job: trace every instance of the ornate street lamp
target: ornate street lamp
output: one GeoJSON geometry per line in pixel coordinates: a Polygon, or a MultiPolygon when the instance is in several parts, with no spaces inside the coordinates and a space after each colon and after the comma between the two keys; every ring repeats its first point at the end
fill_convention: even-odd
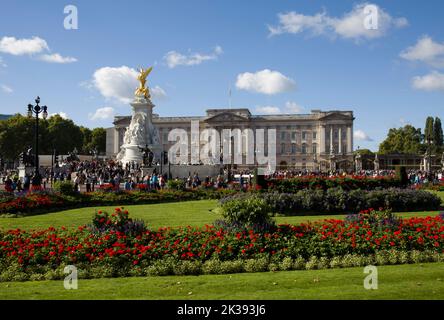
{"type": "Polygon", "coordinates": [[[43,119],[46,119],[48,115],[47,110],[47,106],[40,106],[40,97],[37,97],[35,100],[36,105],[28,104],[28,118],[32,118],[35,113],[35,174],[32,181],[32,185],[36,186],[40,186],[41,182],[41,176],[39,170],[39,116],[42,112],[43,119]]]}

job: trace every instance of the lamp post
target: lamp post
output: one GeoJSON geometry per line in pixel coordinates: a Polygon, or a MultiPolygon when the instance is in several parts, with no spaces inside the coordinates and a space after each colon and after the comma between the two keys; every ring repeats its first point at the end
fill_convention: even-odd
{"type": "Polygon", "coordinates": [[[35,113],[35,174],[32,182],[33,186],[40,186],[41,182],[41,178],[39,170],[39,116],[42,112],[43,119],[46,119],[48,115],[47,110],[47,106],[40,106],[40,97],[37,97],[35,100],[36,105],[28,104],[28,118],[32,118],[35,113]]]}
{"type": "Polygon", "coordinates": [[[423,168],[426,173],[428,179],[432,178],[431,177],[432,170],[431,166],[432,148],[432,143],[431,139],[426,139],[426,142],[425,140],[427,147],[423,160],[424,162],[423,168]]]}

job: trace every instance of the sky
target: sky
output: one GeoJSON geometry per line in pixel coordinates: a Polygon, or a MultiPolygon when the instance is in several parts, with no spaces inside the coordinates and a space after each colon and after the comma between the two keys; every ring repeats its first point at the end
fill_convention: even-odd
{"type": "Polygon", "coordinates": [[[312,110],[353,110],[355,117],[355,147],[377,149],[390,128],[409,124],[423,128],[427,115],[444,117],[444,3],[440,0],[416,1],[397,0],[365,2],[340,0],[334,1],[235,0],[119,1],[71,1],[56,0],[26,1],[17,0],[0,3],[0,114],[25,113],[27,105],[39,95],[51,114],[57,113],[87,127],[111,127],[114,115],[129,115],[132,109],[128,104],[137,85],[137,67],[155,66],[148,79],[155,107],[154,112],[162,116],[204,115],[207,108],[248,108],[254,114],[308,113],[312,110]]]}

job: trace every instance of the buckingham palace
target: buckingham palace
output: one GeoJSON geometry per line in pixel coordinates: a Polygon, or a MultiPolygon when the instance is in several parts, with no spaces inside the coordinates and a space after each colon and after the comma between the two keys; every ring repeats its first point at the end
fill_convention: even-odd
{"type": "MultiPolygon", "coordinates": [[[[205,116],[163,117],[153,114],[152,123],[157,128],[163,150],[168,150],[175,142],[168,141],[168,135],[170,131],[177,128],[186,130],[191,135],[191,121],[199,121],[200,129],[212,128],[217,130],[228,129],[250,129],[254,132],[258,129],[276,129],[276,164],[281,168],[301,170],[305,169],[310,170],[353,169],[353,111],[341,111],[333,110],[329,111],[313,110],[308,114],[252,115],[248,108],[241,109],[208,109],[205,116]]],[[[106,146],[107,156],[113,157],[120,151],[125,133],[131,121],[131,116],[116,116],[113,123],[115,127],[107,128],[107,142],[106,146]]]]}

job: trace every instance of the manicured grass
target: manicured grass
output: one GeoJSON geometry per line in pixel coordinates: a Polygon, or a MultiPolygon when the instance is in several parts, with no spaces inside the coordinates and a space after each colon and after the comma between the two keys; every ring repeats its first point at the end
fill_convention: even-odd
{"type": "MultiPolygon", "coordinates": [[[[217,201],[213,200],[202,200],[200,201],[193,201],[158,204],[126,206],[129,211],[132,218],[145,220],[148,226],[154,229],[167,226],[175,227],[182,226],[202,226],[206,224],[212,224],[215,220],[220,218],[220,216],[211,211],[216,207],[217,201]]],[[[108,207],[95,207],[74,209],[52,213],[45,214],[20,218],[0,218],[0,229],[14,229],[18,228],[26,230],[31,229],[44,229],[50,226],[57,227],[76,227],[90,223],[93,215],[95,211],[101,209],[110,212],[114,210],[115,206],[108,207]]],[[[327,219],[343,219],[345,215],[320,215],[316,216],[297,216],[277,217],[276,221],[281,224],[297,224],[303,222],[327,219]]],[[[412,213],[402,213],[401,216],[406,217],[436,215],[438,212],[416,212],[412,213]]]]}
{"type": "Polygon", "coordinates": [[[359,299],[444,299],[444,263],[421,264],[378,267],[378,282],[379,288],[375,290],[366,290],[363,285],[364,278],[368,275],[363,273],[363,268],[330,269],[324,270],[253,273],[245,274],[190,276],[181,276],[79,280],[78,285],[78,290],[64,290],[63,281],[19,282],[0,283],[0,299],[153,299],[168,299],[181,300],[206,299],[359,299]]]}
{"type": "MultiPolygon", "coordinates": [[[[206,223],[212,223],[219,216],[208,211],[215,208],[217,201],[213,200],[203,200],[199,201],[193,201],[169,203],[144,205],[140,205],[124,206],[128,210],[132,219],[142,219],[146,221],[149,227],[156,228],[167,226],[202,226],[206,223]]],[[[46,228],[50,226],[58,227],[62,226],[69,227],[76,227],[91,223],[92,218],[94,213],[99,210],[106,210],[111,214],[117,206],[110,206],[108,207],[96,207],[82,208],[20,218],[0,218],[0,228],[7,229],[13,229],[17,228],[24,229],[39,229],[46,228]]]]}

